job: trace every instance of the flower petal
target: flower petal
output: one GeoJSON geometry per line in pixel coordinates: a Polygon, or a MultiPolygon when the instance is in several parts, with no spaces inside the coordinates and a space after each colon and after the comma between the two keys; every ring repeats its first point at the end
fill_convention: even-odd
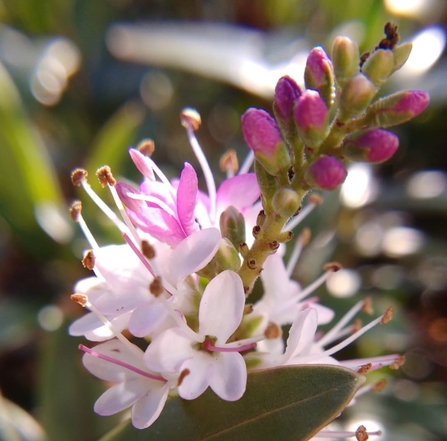
{"type": "Polygon", "coordinates": [[[202,297],[199,309],[199,333],[203,335],[216,336],[219,344],[224,344],[237,328],[241,322],[245,300],[245,296],[242,281],[238,274],[227,269],[211,280],[207,286],[202,297]]]}
{"type": "Polygon", "coordinates": [[[163,319],[166,315],[166,308],[162,303],[155,301],[150,302],[146,302],[134,310],[129,320],[129,330],[135,337],[144,337],[150,334],[150,333],[163,319]]]}
{"type": "Polygon", "coordinates": [[[218,353],[218,356],[214,364],[214,369],[212,377],[210,380],[210,386],[218,396],[227,401],[234,401],[240,399],[245,392],[247,379],[247,369],[243,357],[238,352],[218,353]]]}
{"type": "Polygon", "coordinates": [[[179,373],[188,372],[183,378],[181,383],[178,387],[178,391],[180,396],[185,399],[191,400],[196,398],[202,394],[206,390],[210,383],[210,379],[213,374],[213,359],[208,353],[196,351],[196,355],[195,357],[184,362],[179,373]]]}
{"type": "Polygon", "coordinates": [[[217,204],[217,211],[218,215],[223,211],[230,206],[234,206],[237,210],[242,211],[245,207],[249,207],[260,197],[260,192],[255,173],[248,173],[246,174],[238,175],[230,178],[223,181],[218,190],[216,198],[217,204]]]}
{"type": "Polygon", "coordinates": [[[199,228],[195,220],[194,212],[197,201],[198,183],[197,175],[193,167],[189,164],[185,163],[184,168],[181,173],[179,184],[177,191],[177,211],[179,220],[186,234],[186,235],[190,235],[199,228]]]}

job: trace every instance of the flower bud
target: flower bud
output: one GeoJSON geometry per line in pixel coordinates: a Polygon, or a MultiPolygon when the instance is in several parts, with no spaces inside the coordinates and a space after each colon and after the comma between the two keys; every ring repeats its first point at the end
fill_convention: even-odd
{"type": "Polygon", "coordinates": [[[348,158],[353,160],[377,163],[383,162],[389,159],[394,154],[398,147],[399,143],[398,137],[393,133],[380,129],[374,129],[353,134],[345,140],[342,150],[344,155],[348,158]]]}
{"type": "Polygon", "coordinates": [[[342,183],[343,183],[347,176],[347,172],[343,164],[335,158],[331,156],[322,156],[312,163],[305,172],[304,179],[308,185],[319,189],[332,190],[342,183]]]}
{"type": "Polygon", "coordinates": [[[328,115],[328,109],[317,91],[311,90],[307,90],[299,99],[295,108],[294,116],[297,126],[298,134],[307,146],[312,147],[318,147],[327,136],[329,128],[328,124],[329,120],[328,115]]]}
{"type": "Polygon", "coordinates": [[[370,108],[365,116],[365,122],[372,127],[388,127],[404,123],[415,117],[425,109],[429,102],[429,96],[426,92],[415,90],[409,90],[396,93],[383,98],[375,102],[370,108]]]}
{"type": "Polygon", "coordinates": [[[346,37],[337,37],[334,42],[332,50],[332,59],[336,80],[339,86],[343,88],[347,80],[359,72],[359,64],[360,58],[359,49],[356,43],[346,37]]]}
{"type": "Polygon", "coordinates": [[[374,84],[378,89],[385,83],[392,72],[394,67],[395,59],[393,54],[391,50],[383,49],[377,49],[371,54],[365,62],[362,67],[362,71],[374,84]]]}
{"type": "Polygon", "coordinates": [[[289,187],[282,187],[276,191],[273,197],[272,204],[274,211],[283,218],[289,218],[296,214],[300,204],[300,199],[296,191],[289,187]]]}
{"type": "Polygon", "coordinates": [[[282,140],[278,126],[272,116],[267,112],[261,109],[250,108],[242,115],[241,119],[243,136],[250,149],[254,152],[256,159],[260,162],[267,172],[274,176],[285,170],[289,169],[291,165],[290,157],[287,148],[282,140]]]}
{"type": "Polygon", "coordinates": [[[392,72],[394,72],[399,69],[405,64],[409,57],[412,49],[412,43],[408,42],[401,45],[397,46],[392,50],[394,57],[394,64],[392,72]]]}
{"type": "Polygon", "coordinates": [[[240,269],[241,261],[240,256],[237,250],[231,242],[226,238],[222,238],[217,252],[214,259],[217,266],[217,271],[220,272],[226,270],[231,270],[236,272],[240,269]]]}
{"type": "Polygon", "coordinates": [[[345,121],[357,117],[366,111],[376,93],[376,87],[366,76],[360,73],[348,79],[340,95],[340,120],[345,121]]]}
{"type": "Polygon", "coordinates": [[[246,240],[245,225],[245,220],[242,214],[233,206],[229,206],[225,211],[223,211],[220,217],[220,229],[223,237],[227,238],[235,247],[237,247],[246,240]]]}
{"type": "Polygon", "coordinates": [[[288,76],[282,76],[277,83],[275,89],[273,108],[275,115],[279,123],[285,126],[286,130],[289,130],[291,121],[293,118],[293,109],[299,97],[302,93],[301,89],[293,79],[288,76]]]}
{"type": "Polygon", "coordinates": [[[310,53],[307,59],[304,76],[306,88],[309,89],[317,90],[328,108],[332,105],[335,97],[334,76],[332,63],[325,52],[322,47],[315,47],[310,53]]]}

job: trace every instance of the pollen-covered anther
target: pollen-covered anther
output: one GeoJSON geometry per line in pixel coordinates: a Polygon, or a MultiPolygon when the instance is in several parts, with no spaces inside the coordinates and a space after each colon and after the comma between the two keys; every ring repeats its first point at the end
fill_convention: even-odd
{"type": "Polygon", "coordinates": [[[141,243],[141,251],[144,256],[148,259],[150,260],[154,258],[156,254],[154,247],[148,242],[145,240],[144,239],[141,243]]]}
{"type": "Polygon", "coordinates": [[[75,293],[70,296],[70,299],[76,302],[83,307],[85,307],[88,301],[88,296],[84,294],[76,293],[75,293]]]}
{"type": "Polygon", "coordinates": [[[399,369],[405,362],[405,360],[406,360],[404,356],[401,356],[394,362],[389,366],[391,368],[389,369],[395,370],[399,369]]]}
{"type": "Polygon", "coordinates": [[[380,323],[382,324],[386,324],[392,319],[393,315],[393,308],[391,307],[389,307],[385,312],[380,323]]]}
{"type": "Polygon", "coordinates": [[[81,201],[74,201],[69,210],[71,219],[75,222],[79,222],[79,220],[82,210],[82,205],[81,201]]]}
{"type": "Polygon", "coordinates": [[[112,187],[116,185],[116,181],[113,175],[109,166],[104,166],[99,168],[98,168],[96,172],[96,175],[102,187],[104,188],[107,186],[112,186],[112,187]]]}
{"type": "Polygon", "coordinates": [[[336,262],[328,262],[330,263],[326,263],[323,267],[324,271],[336,272],[342,269],[342,265],[340,263],[336,262]]]}
{"type": "Polygon", "coordinates": [[[180,374],[177,383],[177,387],[178,387],[182,384],[183,380],[186,376],[190,374],[190,370],[188,369],[184,369],[180,374]]]}
{"type": "Polygon", "coordinates": [[[362,311],[368,314],[368,315],[372,315],[374,312],[372,306],[372,298],[370,297],[366,297],[364,300],[364,305],[363,303],[362,311]]]}
{"type": "Polygon", "coordinates": [[[185,128],[189,127],[194,131],[198,130],[201,124],[201,119],[200,114],[194,109],[190,108],[186,108],[181,111],[180,116],[182,124],[185,128]]]}
{"type": "Polygon", "coordinates": [[[358,427],[355,434],[357,441],[367,441],[369,438],[369,436],[366,430],[365,426],[362,425],[358,427]]]}
{"type": "Polygon", "coordinates": [[[383,390],[386,386],[387,385],[387,381],[385,379],[381,379],[372,386],[371,390],[374,392],[379,392],[383,390]]]}
{"type": "Polygon", "coordinates": [[[320,195],[316,194],[312,194],[307,198],[307,202],[318,206],[322,204],[323,200],[323,199],[320,195]]]}
{"type": "Polygon", "coordinates": [[[352,328],[352,334],[356,333],[357,332],[361,329],[363,325],[361,319],[357,318],[353,321],[352,328]]]}
{"type": "Polygon", "coordinates": [[[269,322],[264,332],[264,336],[268,339],[275,339],[281,337],[282,333],[282,331],[280,327],[275,323],[271,322],[269,322]]]}
{"type": "Polygon", "coordinates": [[[309,242],[311,237],[311,230],[307,227],[302,230],[298,239],[302,245],[302,246],[306,246],[309,242]]]}
{"type": "Polygon", "coordinates": [[[82,265],[86,268],[92,271],[95,265],[95,256],[93,250],[89,250],[87,251],[86,251],[82,260],[82,265]]]}
{"type": "Polygon", "coordinates": [[[146,156],[150,157],[153,153],[155,150],[155,144],[153,140],[151,139],[145,139],[138,144],[137,149],[139,152],[146,156]]]}
{"type": "Polygon", "coordinates": [[[372,363],[367,363],[367,364],[360,366],[360,367],[357,371],[358,374],[363,375],[367,374],[368,373],[372,370],[372,363]]]}
{"type": "Polygon", "coordinates": [[[72,184],[75,186],[80,186],[82,182],[87,180],[88,172],[84,169],[80,169],[80,168],[74,170],[71,175],[72,184]]]}
{"type": "Polygon", "coordinates": [[[156,297],[160,296],[164,291],[164,288],[162,282],[161,277],[158,276],[154,278],[154,280],[150,283],[149,288],[150,292],[156,297]]]}
{"type": "Polygon", "coordinates": [[[239,166],[237,157],[236,152],[234,149],[230,149],[221,156],[219,163],[220,170],[223,172],[230,172],[234,174],[238,172],[239,166]]]}

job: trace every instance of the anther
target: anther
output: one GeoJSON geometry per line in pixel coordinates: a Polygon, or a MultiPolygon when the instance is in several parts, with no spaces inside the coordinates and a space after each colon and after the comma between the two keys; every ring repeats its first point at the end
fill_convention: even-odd
{"type": "Polygon", "coordinates": [[[371,389],[373,392],[377,392],[381,391],[386,387],[387,383],[388,382],[384,379],[381,379],[373,385],[371,389]]]}
{"type": "Polygon", "coordinates": [[[282,333],[282,331],[280,327],[276,324],[272,322],[269,322],[264,332],[264,336],[268,339],[275,339],[281,337],[282,333]]]}
{"type": "Polygon", "coordinates": [[[311,236],[311,230],[307,227],[302,230],[298,239],[301,243],[303,247],[307,245],[309,243],[311,236]]]}
{"type": "Polygon", "coordinates": [[[367,432],[365,427],[362,425],[358,427],[355,434],[357,441],[367,441],[369,438],[369,436],[367,432]]]}
{"type": "Polygon", "coordinates": [[[382,319],[380,323],[382,324],[386,324],[387,323],[392,319],[393,315],[393,308],[391,307],[389,307],[384,314],[382,319]]]}
{"type": "Polygon", "coordinates": [[[361,329],[363,325],[361,320],[358,318],[357,318],[353,321],[352,328],[352,334],[356,333],[357,332],[361,329]]]}
{"type": "Polygon", "coordinates": [[[403,356],[401,356],[393,363],[390,366],[389,365],[390,369],[395,370],[399,369],[405,362],[405,357],[403,356]]]}
{"type": "Polygon", "coordinates": [[[116,185],[116,181],[113,175],[109,166],[105,166],[98,168],[96,172],[96,175],[102,187],[104,188],[108,185],[112,187],[116,185]]]}
{"type": "Polygon", "coordinates": [[[155,256],[156,255],[154,247],[148,242],[145,240],[144,239],[141,243],[141,251],[144,256],[149,260],[153,259],[155,256]]]}
{"type": "Polygon", "coordinates": [[[368,315],[372,315],[374,311],[373,310],[372,305],[372,301],[371,297],[366,297],[363,304],[362,311],[368,314],[368,315]]]}
{"type": "Polygon", "coordinates": [[[357,371],[358,374],[363,375],[367,374],[368,373],[372,370],[372,363],[368,363],[366,364],[361,366],[357,371]]]}
{"type": "Polygon", "coordinates": [[[92,271],[95,265],[95,256],[93,252],[93,250],[90,250],[86,251],[82,260],[82,265],[86,268],[92,271]]]}
{"type": "Polygon", "coordinates": [[[194,131],[198,130],[201,124],[201,119],[200,114],[194,109],[190,108],[186,108],[181,111],[180,116],[182,124],[185,128],[189,127],[194,131]]]}
{"type": "Polygon", "coordinates": [[[80,218],[79,220],[82,210],[82,205],[81,201],[74,201],[69,210],[71,219],[75,222],[79,222],[80,218]]]}
{"type": "Polygon", "coordinates": [[[182,383],[185,377],[190,374],[190,370],[188,369],[184,369],[180,374],[177,383],[177,387],[179,387],[182,383]]]}
{"type": "Polygon", "coordinates": [[[337,262],[329,262],[324,265],[323,268],[324,271],[336,272],[342,269],[342,265],[337,262]]]}
{"type": "Polygon", "coordinates": [[[137,149],[139,152],[146,156],[151,157],[152,155],[155,150],[155,145],[153,140],[151,139],[145,139],[138,144],[137,149]]]}
{"type": "Polygon", "coordinates": [[[229,172],[234,175],[238,170],[239,166],[237,157],[236,153],[234,149],[230,149],[221,156],[219,163],[220,170],[223,172],[229,172]]]}
{"type": "Polygon", "coordinates": [[[150,292],[156,297],[160,296],[164,291],[164,288],[162,282],[161,277],[158,276],[154,278],[154,280],[150,283],[149,288],[150,292]]]}
{"type": "Polygon", "coordinates": [[[76,302],[83,307],[85,307],[88,301],[88,297],[85,294],[75,293],[70,296],[70,299],[76,302]]]}
{"type": "Polygon", "coordinates": [[[307,202],[310,203],[311,203],[318,206],[322,204],[323,200],[323,199],[320,195],[316,194],[312,194],[308,197],[307,202]]]}
{"type": "Polygon", "coordinates": [[[79,186],[83,183],[82,182],[87,180],[87,178],[88,174],[86,170],[82,169],[76,169],[72,172],[71,176],[72,184],[75,186],[79,186]]]}

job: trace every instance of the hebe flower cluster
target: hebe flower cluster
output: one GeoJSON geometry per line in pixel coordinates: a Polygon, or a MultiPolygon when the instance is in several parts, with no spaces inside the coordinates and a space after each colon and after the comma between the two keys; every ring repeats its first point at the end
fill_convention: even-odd
{"type": "MultiPolygon", "coordinates": [[[[330,364],[342,366],[364,373],[384,366],[396,367],[402,362],[398,354],[359,360],[337,360],[333,355],[377,324],[387,322],[391,315],[390,309],[362,328],[350,323],[360,310],[369,310],[369,301],[358,303],[324,335],[317,334],[317,325],[331,323],[334,313],[311,295],[340,265],[328,263],[319,279],[304,289],[290,277],[301,251],[310,237],[306,229],[299,234],[288,262],[284,262],[285,244],[292,240],[292,230],[321,200],[313,194],[301,210],[302,199],[312,189],[334,189],[345,180],[347,159],[378,162],[388,159],[398,147],[397,136],[382,129],[406,121],[423,111],[428,102],[428,95],[419,91],[406,91],[372,102],[379,88],[391,74],[402,65],[409,53],[408,47],[378,47],[361,67],[357,44],[342,37],[335,40],[332,62],[320,46],[310,52],[305,73],[305,92],[290,77],[278,80],[273,107],[274,117],[264,110],[250,108],[242,117],[242,131],[251,152],[239,170],[234,153],[229,153],[222,162],[228,176],[217,189],[212,173],[195,136],[201,118],[192,110],[182,111],[181,119],[206,181],[207,193],[199,191],[196,170],[186,162],[178,180],[170,182],[151,158],[153,144],[147,140],[129,154],[144,179],[138,188],[125,183],[117,183],[108,167],[101,168],[97,174],[103,186],[110,189],[121,216],[116,215],[88,185],[86,171],[76,170],[72,177],[74,184],[81,185],[123,234],[123,244],[99,246],[83,220],[80,202],[73,203],[71,215],[80,225],[91,246],[82,263],[94,272],[94,276],[77,282],[72,298],[90,311],[71,325],[70,333],[98,343],[92,348],[81,345],[84,366],[97,377],[115,384],[96,401],[95,411],[102,415],[110,415],[131,407],[134,427],[147,428],[158,418],[170,394],[189,400],[197,398],[209,387],[223,400],[236,401],[244,394],[248,371],[294,364],[330,364]],[[250,294],[258,277],[264,286],[261,298],[252,305],[250,294]],[[284,325],[290,327],[287,342],[281,337],[284,325]],[[254,173],[249,171],[254,160],[254,173]]],[[[363,393],[374,386],[368,386],[358,393],[363,393]]]]}

